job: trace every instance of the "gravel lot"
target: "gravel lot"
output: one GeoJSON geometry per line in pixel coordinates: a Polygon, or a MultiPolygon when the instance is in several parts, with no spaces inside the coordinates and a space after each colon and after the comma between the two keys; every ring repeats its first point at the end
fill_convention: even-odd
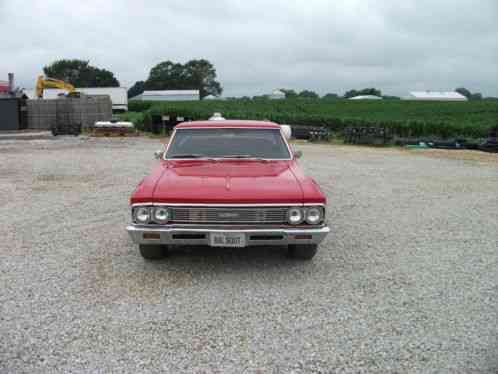
{"type": "Polygon", "coordinates": [[[60,137],[54,140],[0,141],[0,352],[0,373],[137,373],[141,372],[204,373],[498,373],[498,155],[459,158],[457,151],[431,152],[304,144],[296,146],[305,152],[301,164],[316,178],[329,198],[329,221],[333,230],[312,262],[298,262],[284,257],[285,249],[254,248],[233,250],[202,248],[186,252],[175,252],[169,259],[151,264],[143,260],[123,229],[129,220],[128,199],[133,188],[155,163],[152,152],[160,147],[157,139],[97,139],[60,137]]]}

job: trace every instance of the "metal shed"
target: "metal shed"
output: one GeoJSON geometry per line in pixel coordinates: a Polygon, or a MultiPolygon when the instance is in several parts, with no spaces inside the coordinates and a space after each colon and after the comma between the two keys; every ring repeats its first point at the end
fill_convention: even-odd
{"type": "Polygon", "coordinates": [[[408,100],[429,101],[469,101],[466,97],[457,92],[430,91],[413,91],[409,93],[410,94],[402,99],[404,100],[408,100]]]}
{"type": "Polygon", "coordinates": [[[24,100],[17,98],[2,98],[0,101],[0,131],[12,131],[25,129],[27,127],[26,108],[24,104],[24,100]]]}
{"type": "Polygon", "coordinates": [[[145,91],[141,94],[130,99],[130,100],[145,101],[196,101],[200,100],[200,94],[199,90],[155,90],[151,91],[145,91]]]}

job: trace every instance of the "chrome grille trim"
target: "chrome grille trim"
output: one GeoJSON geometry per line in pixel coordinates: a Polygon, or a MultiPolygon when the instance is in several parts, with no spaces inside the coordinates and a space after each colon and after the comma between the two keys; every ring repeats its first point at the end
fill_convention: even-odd
{"type": "Polygon", "coordinates": [[[287,217],[288,207],[204,207],[182,206],[170,206],[170,222],[187,223],[277,223],[287,223],[287,217]]]}

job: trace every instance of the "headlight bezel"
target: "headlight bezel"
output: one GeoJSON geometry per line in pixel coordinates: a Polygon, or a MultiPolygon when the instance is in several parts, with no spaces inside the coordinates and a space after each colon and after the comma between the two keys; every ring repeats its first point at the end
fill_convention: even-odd
{"type": "Polygon", "coordinates": [[[139,224],[147,224],[151,222],[152,215],[151,212],[151,207],[145,206],[139,206],[133,209],[133,221],[139,224]],[[140,214],[141,215],[145,215],[145,211],[146,213],[147,218],[143,220],[139,219],[140,214]]]}
{"type": "Polygon", "coordinates": [[[289,224],[294,225],[298,225],[304,222],[305,218],[305,214],[302,208],[300,207],[291,207],[288,209],[287,216],[287,220],[289,224]],[[300,214],[300,219],[296,221],[291,221],[291,216],[293,212],[299,212],[300,214]]]}
{"type": "Polygon", "coordinates": [[[312,225],[317,225],[321,224],[324,220],[324,213],[325,215],[324,208],[321,206],[311,206],[306,209],[305,216],[305,220],[307,224],[312,225]],[[315,221],[309,218],[312,216],[310,213],[314,213],[314,214],[318,219],[315,221]]]}
{"type": "Polygon", "coordinates": [[[168,207],[164,206],[157,206],[152,209],[152,215],[151,217],[153,221],[154,222],[158,224],[165,224],[169,221],[170,217],[170,213],[168,207]],[[166,217],[162,219],[157,217],[157,212],[159,211],[163,211],[166,213],[166,217]]]}

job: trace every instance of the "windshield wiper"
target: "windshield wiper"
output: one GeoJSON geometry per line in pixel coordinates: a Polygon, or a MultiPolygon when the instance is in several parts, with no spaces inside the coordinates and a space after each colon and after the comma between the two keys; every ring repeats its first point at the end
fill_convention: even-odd
{"type": "Polygon", "coordinates": [[[223,158],[256,158],[252,155],[248,155],[240,154],[238,155],[225,155],[221,157],[223,158]]]}
{"type": "Polygon", "coordinates": [[[243,159],[251,159],[261,161],[266,161],[268,160],[252,155],[246,155],[240,154],[242,155],[225,155],[221,158],[226,158],[243,159]]]}
{"type": "Polygon", "coordinates": [[[179,154],[171,156],[171,158],[202,158],[207,156],[200,154],[179,154]]]}

